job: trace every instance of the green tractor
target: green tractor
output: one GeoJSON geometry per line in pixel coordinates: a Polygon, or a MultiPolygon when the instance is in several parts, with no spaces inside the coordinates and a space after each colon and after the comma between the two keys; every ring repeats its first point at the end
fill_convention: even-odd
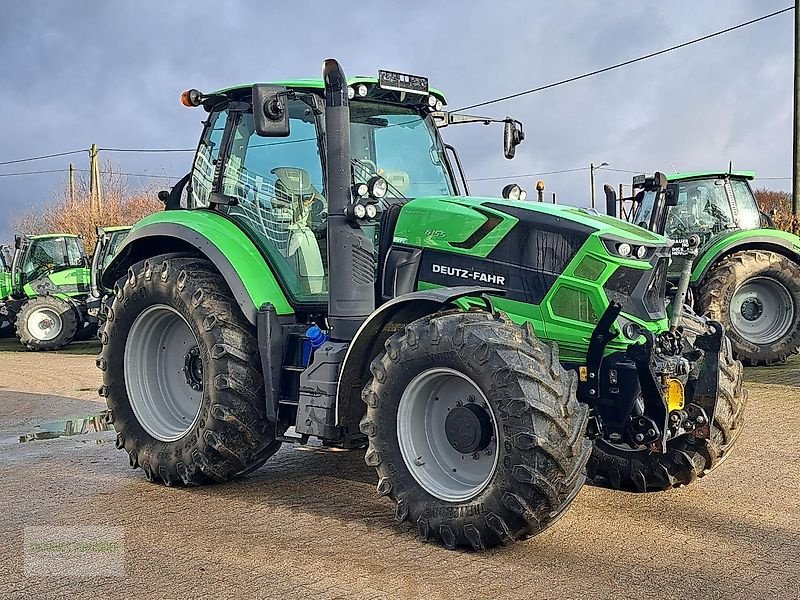
{"type": "Polygon", "coordinates": [[[131,228],[130,226],[112,226],[110,227],[96,227],[97,239],[91,260],[90,283],[90,292],[87,301],[87,313],[93,326],[91,330],[92,336],[96,333],[98,321],[105,317],[102,308],[103,304],[107,299],[111,290],[102,285],[102,275],[116,253],[121,247],[131,228]]]}
{"type": "MultiPolygon", "coordinates": [[[[690,283],[687,300],[698,311],[723,324],[732,342],[735,355],[748,365],[767,365],[785,362],[788,357],[800,351],[800,237],[775,229],[771,217],[760,210],[749,183],[755,176],[754,171],[723,171],[669,174],[660,179],[642,175],[633,178],[632,207],[628,215],[632,222],[683,244],[695,235],[699,242],[696,252],[671,262],[668,279],[677,282],[684,267],[690,268],[690,283]],[[659,193],[665,187],[669,188],[668,194],[659,193]]],[[[606,185],[608,213],[615,214],[617,202],[613,189],[606,185]]]]}
{"type": "MultiPolygon", "coordinates": [[[[618,489],[661,490],[684,485],[709,472],[726,457],[742,428],[742,371],[719,324],[681,310],[669,321],[664,291],[671,244],[662,236],[592,211],[496,198],[468,197],[455,150],[443,143],[438,129],[455,123],[493,120],[444,112],[445,97],[422,77],[383,71],[375,78],[347,79],[337,61],[325,60],[322,79],[231,87],[207,95],[191,89],[181,99],[208,112],[191,173],[162,197],[167,209],[137,222],[103,275],[103,285],[114,290],[101,333],[102,351],[97,360],[118,446],[149,480],[172,486],[225,482],[256,470],[286,442],[366,448],[365,462],[377,471],[377,492],[391,500],[397,522],[410,521],[421,536],[454,547],[486,548],[538,534],[565,513],[589,474],[618,489]]],[[[504,119],[504,154],[510,158],[523,137],[520,122],[504,119]]]]}
{"type": "Polygon", "coordinates": [[[89,290],[89,263],[79,236],[70,234],[47,234],[43,235],[18,235],[15,239],[15,248],[10,275],[10,292],[0,304],[0,316],[15,325],[17,337],[27,350],[53,350],[61,348],[73,340],[86,321],[85,298],[89,290]]]}

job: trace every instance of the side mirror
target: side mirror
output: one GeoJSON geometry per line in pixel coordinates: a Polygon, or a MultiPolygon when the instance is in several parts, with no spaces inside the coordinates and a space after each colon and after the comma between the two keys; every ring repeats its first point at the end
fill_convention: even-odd
{"type": "Polygon", "coordinates": [[[22,245],[22,238],[20,235],[16,235],[15,238],[15,249],[21,249],[22,245]]]}
{"type": "Polygon", "coordinates": [[[669,207],[677,206],[679,198],[679,184],[675,183],[670,183],[666,185],[665,196],[665,205],[669,207]]]}
{"type": "Polygon", "coordinates": [[[289,121],[289,116],[286,104],[288,93],[286,87],[266,84],[255,84],[252,88],[252,106],[254,122],[254,128],[257,135],[264,137],[286,137],[290,134],[289,121]]]}
{"type": "Polygon", "coordinates": [[[507,159],[514,159],[516,146],[520,144],[525,138],[521,123],[510,118],[506,118],[504,122],[504,154],[507,159]]]}

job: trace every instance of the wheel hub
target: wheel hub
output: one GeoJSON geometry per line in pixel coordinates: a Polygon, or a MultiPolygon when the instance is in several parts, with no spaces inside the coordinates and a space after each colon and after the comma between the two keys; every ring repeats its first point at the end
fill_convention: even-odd
{"type": "Polygon", "coordinates": [[[200,355],[199,347],[196,346],[184,355],[184,363],[183,372],[187,383],[193,390],[198,391],[202,390],[203,386],[203,364],[200,355]]]}
{"type": "Polygon", "coordinates": [[[470,454],[474,452],[480,452],[486,449],[490,443],[493,430],[491,419],[486,410],[473,403],[456,407],[449,412],[445,420],[445,433],[447,440],[454,449],[463,454],[470,454]]]}
{"type": "Polygon", "coordinates": [[[744,319],[751,322],[760,318],[763,313],[763,304],[757,297],[750,297],[745,299],[740,308],[741,313],[744,319]]]}

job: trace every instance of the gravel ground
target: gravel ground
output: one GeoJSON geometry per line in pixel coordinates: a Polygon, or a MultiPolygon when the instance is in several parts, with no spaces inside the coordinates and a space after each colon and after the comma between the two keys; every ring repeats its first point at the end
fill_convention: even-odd
{"type": "Polygon", "coordinates": [[[375,493],[375,472],[363,464],[362,451],[348,452],[286,446],[261,469],[243,481],[195,489],[166,488],[146,483],[141,472],[131,470],[111,431],[19,443],[19,436],[40,430],[39,424],[95,414],[103,408],[93,391],[99,383],[92,344],[76,345],[55,354],[20,353],[15,342],[1,341],[0,354],[0,597],[5,598],[211,598],[215,597],[310,598],[620,598],[800,598],[800,494],[798,490],[800,431],[800,360],[783,367],[747,370],[750,396],[745,429],[732,456],[713,475],[683,489],[654,494],[629,494],[586,485],[565,517],[546,532],[526,542],[480,554],[450,551],[418,541],[411,526],[395,524],[389,503],[375,493]],[[80,526],[117,528],[124,537],[124,571],[120,576],[92,577],[26,575],[23,538],[26,527],[80,526]]]}

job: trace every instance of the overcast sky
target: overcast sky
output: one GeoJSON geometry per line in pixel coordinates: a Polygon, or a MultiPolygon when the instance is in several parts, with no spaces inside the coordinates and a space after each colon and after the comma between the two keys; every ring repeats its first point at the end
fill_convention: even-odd
{"type": "MultiPolygon", "coordinates": [[[[0,161],[89,147],[178,148],[195,146],[203,113],[180,106],[179,92],[191,87],[209,90],[237,83],[319,76],[323,58],[337,57],[348,75],[372,75],[382,68],[425,75],[447,94],[451,108],[541,85],[654,51],[783,8],[790,0],[578,0],[510,2],[438,2],[407,0],[398,2],[151,1],[123,2],[38,0],[34,2],[4,2],[0,8],[0,118],[4,119],[0,161]]],[[[788,13],[736,32],[613,72],[482,109],[487,116],[514,116],[524,122],[527,136],[513,161],[502,158],[502,129],[473,125],[446,129],[444,138],[458,147],[470,179],[576,168],[606,161],[614,168],[639,171],[726,168],[754,169],[767,178],[791,176],[793,17],[788,13]]],[[[53,191],[65,185],[65,174],[0,177],[0,240],[10,239],[13,220],[29,206],[48,202],[53,191]]],[[[104,154],[127,172],[182,176],[190,168],[191,154],[104,154]]],[[[589,173],[583,172],[544,176],[548,191],[557,191],[560,203],[589,204],[589,173]]],[[[79,155],[0,167],[0,174],[66,168],[71,160],[86,169],[89,155],[79,155]]],[[[629,173],[598,172],[598,198],[604,183],[631,182],[629,173]]],[[[472,193],[497,195],[504,182],[474,182],[472,193]]],[[[790,180],[762,180],[756,185],[788,189],[790,180]]],[[[518,180],[532,191],[537,177],[518,180]]],[[[132,178],[135,187],[146,180],[132,178]]]]}

